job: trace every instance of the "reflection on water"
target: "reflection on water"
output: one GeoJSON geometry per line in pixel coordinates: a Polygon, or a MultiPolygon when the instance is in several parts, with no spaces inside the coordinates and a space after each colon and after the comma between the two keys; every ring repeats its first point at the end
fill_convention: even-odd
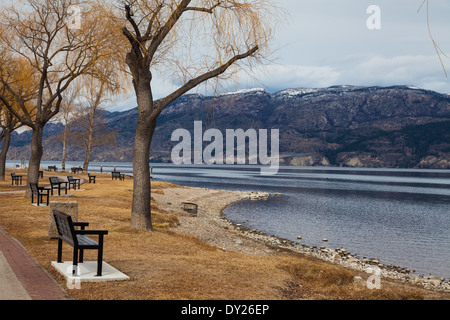
{"type": "MultiPolygon", "coordinates": [[[[282,196],[259,201],[243,201],[230,206],[224,211],[227,217],[236,222],[261,231],[295,241],[298,235],[302,236],[301,244],[323,246],[322,238],[328,238],[327,246],[333,248],[344,247],[351,252],[360,256],[379,258],[383,264],[392,264],[407,267],[419,274],[430,274],[450,278],[450,170],[366,169],[301,167],[282,167],[276,176],[261,176],[259,166],[177,166],[165,164],[152,164],[154,179],[188,186],[235,190],[250,190],[283,193],[282,196]]],[[[132,163],[111,163],[91,163],[89,170],[109,172],[116,166],[117,171],[132,174],[132,163]]],[[[55,164],[60,168],[60,164],[53,162],[43,162],[42,167],[55,164]]],[[[81,164],[69,162],[65,168],[81,164]]]]}

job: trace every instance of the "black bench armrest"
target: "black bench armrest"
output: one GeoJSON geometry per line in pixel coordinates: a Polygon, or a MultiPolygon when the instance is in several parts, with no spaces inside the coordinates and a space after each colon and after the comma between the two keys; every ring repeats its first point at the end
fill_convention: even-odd
{"type": "Polygon", "coordinates": [[[84,227],[89,226],[89,223],[87,222],[73,222],[73,225],[76,226],[84,227]]]}
{"type": "Polygon", "coordinates": [[[108,231],[106,230],[75,230],[75,234],[83,235],[87,234],[92,235],[98,234],[96,235],[107,235],[108,233],[108,231]]]}

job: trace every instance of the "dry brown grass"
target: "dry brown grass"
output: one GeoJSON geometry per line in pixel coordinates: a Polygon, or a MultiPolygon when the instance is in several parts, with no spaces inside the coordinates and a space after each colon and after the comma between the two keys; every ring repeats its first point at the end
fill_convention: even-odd
{"type": "MultiPolygon", "coordinates": [[[[96,177],[98,184],[83,184],[84,191],[68,191],[75,195],[67,200],[78,201],[79,221],[89,221],[91,229],[106,229],[110,232],[105,239],[104,260],[130,277],[129,281],[97,283],[83,283],[80,290],[68,290],[69,295],[76,299],[91,299],[96,300],[109,299],[132,300],[145,299],[159,300],[186,299],[211,300],[220,299],[249,299],[268,300],[291,299],[448,299],[449,295],[437,293],[383,279],[383,286],[381,290],[372,291],[363,286],[354,284],[353,278],[357,273],[331,264],[287,251],[268,257],[251,256],[234,252],[225,252],[195,238],[182,235],[167,228],[178,224],[177,216],[165,213],[163,208],[153,208],[154,232],[146,232],[129,229],[132,182],[130,178],[124,181],[112,181],[108,173],[96,177]]],[[[57,241],[48,237],[49,208],[32,206],[29,199],[24,198],[24,193],[1,194],[5,190],[11,190],[11,181],[0,182],[0,225],[21,242],[29,252],[62,286],[66,287],[64,279],[50,266],[50,262],[56,260],[57,241]]],[[[161,193],[172,184],[153,182],[153,191],[161,193]]],[[[72,252],[70,246],[63,246],[63,258],[70,261],[72,252]]],[[[86,260],[95,260],[95,252],[86,251],[86,260]]],[[[40,185],[47,183],[48,179],[45,175],[40,185]]]]}

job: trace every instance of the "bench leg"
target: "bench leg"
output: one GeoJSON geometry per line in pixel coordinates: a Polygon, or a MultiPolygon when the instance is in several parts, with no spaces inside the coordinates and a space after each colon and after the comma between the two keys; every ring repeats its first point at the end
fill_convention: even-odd
{"type": "Polygon", "coordinates": [[[62,263],[62,240],[60,239],[58,239],[58,250],[57,261],[58,263],[62,263]]]}
{"type": "Polygon", "coordinates": [[[83,261],[84,249],[79,249],[79,258],[78,260],[81,264],[83,261]]]}
{"type": "Polygon", "coordinates": [[[73,264],[72,275],[75,275],[76,273],[77,268],[78,264],[78,248],[74,248],[73,253],[73,264]]]}
{"type": "Polygon", "coordinates": [[[102,250],[103,252],[102,248],[99,248],[98,252],[97,265],[97,276],[102,276],[102,250]]]}
{"type": "Polygon", "coordinates": [[[97,276],[102,276],[102,272],[103,248],[103,236],[101,233],[99,236],[99,245],[97,261],[97,276]]]}

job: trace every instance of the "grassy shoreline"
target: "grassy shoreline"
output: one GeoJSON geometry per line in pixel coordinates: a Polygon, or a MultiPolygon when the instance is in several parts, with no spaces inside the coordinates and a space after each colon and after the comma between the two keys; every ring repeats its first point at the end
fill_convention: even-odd
{"type": "MultiPolygon", "coordinates": [[[[147,232],[130,229],[130,212],[132,189],[132,180],[128,178],[124,181],[112,181],[110,174],[97,174],[97,184],[82,184],[83,191],[68,191],[74,196],[69,198],[51,197],[50,201],[77,201],[79,221],[89,221],[91,229],[107,229],[110,233],[105,237],[104,260],[129,276],[129,281],[97,283],[82,283],[81,290],[67,290],[67,294],[74,299],[85,300],[172,300],[183,299],[206,300],[284,300],[319,299],[356,300],[377,299],[390,300],[413,299],[450,299],[450,294],[426,290],[418,286],[382,278],[382,290],[372,290],[354,281],[355,275],[366,279],[368,275],[290,250],[271,248],[253,247],[266,254],[250,253],[245,252],[247,239],[241,238],[244,243],[236,245],[235,238],[243,235],[231,228],[225,228],[213,219],[211,223],[199,228],[205,219],[190,217],[177,209],[177,204],[182,198],[176,199],[171,192],[196,192],[191,188],[179,187],[169,183],[151,182],[154,199],[152,203],[155,232],[147,232]],[[226,251],[216,243],[220,240],[228,246],[226,251]],[[169,203],[158,201],[158,197],[165,199],[171,199],[169,203]]],[[[49,264],[56,259],[56,240],[48,238],[48,226],[49,212],[48,207],[31,206],[31,200],[24,198],[24,193],[1,193],[5,191],[18,191],[21,187],[11,187],[10,175],[7,169],[6,181],[0,182],[0,225],[12,236],[20,241],[27,250],[39,263],[62,287],[67,289],[65,281],[49,264]]],[[[212,203],[216,198],[224,201],[217,206],[226,205],[226,199],[216,192],[205,193],[204,203],[212,203]]],[[[71,248],[64,246],[62,259],[71,260],[71,248]]],[[[48,184],[48,175],[71,175],[45,172],[40,185],[48,184]]],[[[95,254],[85,253],[85,260],[95,260],[95,254]]],[[[74,175],[86,179],[87,174],[74,175]]]]}

